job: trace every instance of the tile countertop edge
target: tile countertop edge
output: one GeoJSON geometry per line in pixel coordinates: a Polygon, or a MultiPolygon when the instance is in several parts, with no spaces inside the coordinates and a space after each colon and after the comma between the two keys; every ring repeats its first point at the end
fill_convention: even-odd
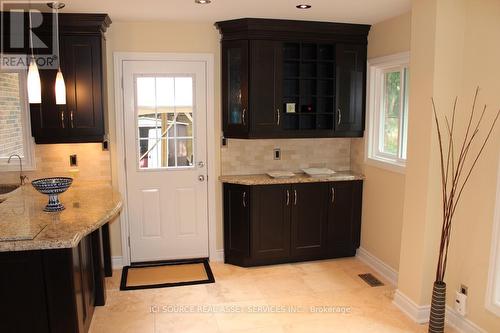
{"type": "Polygon", "coordinates": [[[348,181],[363,180],[365,179],[364,175],[347,171],[338,172],[332,176],[323,178],[316,178],[310,177],[304,174],[298,174],[294,177],[288,178],[272,178],[266,174],[248,175],[228,175],[219,177],[219,181],[223,183],[242,185],[266,185],[285,184],[306,183],[325,182],[348,181]]]}
{"type": "Polygon", "coordinates": [[[45,228],[41,230],[39,234],[32,240],[12,240],[0,241],[0,252],[34,251],[39,250],[47,250],[56,249],[73,248],[77,246],[82,239],[112,220],[118,216],[123,206],[124,205],[120,197],[108,210],[93,222],[85,226],[81,226],[81,229],[77,230],[73,238],[55,239],[37,239],[39,235],[43,234],[45,228]]]}

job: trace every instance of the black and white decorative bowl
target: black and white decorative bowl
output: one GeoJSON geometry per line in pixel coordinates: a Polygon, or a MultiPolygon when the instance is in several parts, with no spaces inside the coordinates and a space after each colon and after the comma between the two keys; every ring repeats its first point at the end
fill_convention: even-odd
{"type": "Polygon", "coordinates": [[[47,178],[39,179],[32,181],[32,185],[39,193],[45,194],[49,196],[49,201],[43,211],[50,212],[56,212],[61,211],[65,209],[64,205],[59,201],[58,195],[64,192],[72,185],[73,179],[66,177],[56,177],[52,178],[47,178]]]}

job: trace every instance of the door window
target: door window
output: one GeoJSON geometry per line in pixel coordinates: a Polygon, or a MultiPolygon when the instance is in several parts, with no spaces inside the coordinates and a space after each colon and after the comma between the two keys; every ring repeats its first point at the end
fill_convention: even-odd
{"type": "Polygon", "coordinates": [[[135,99],[136,103],[135,110],[137,119],[138,143],[137,158],[139,169],[182,168],[189,168],[194,166],[194,120],[195,108],[193,100],[194,92],[194,78],[190,76],[135,76],[135,99]]]}

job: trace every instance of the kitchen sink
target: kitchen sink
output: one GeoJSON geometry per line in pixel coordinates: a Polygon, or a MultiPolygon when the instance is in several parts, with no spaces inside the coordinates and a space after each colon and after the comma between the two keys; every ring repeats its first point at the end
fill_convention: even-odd
{"type": "Polygon", "coordinates": [[[0,195],[8,194],[9,193],[17,189],[21,185],[7,184],[0,184],[0,195]]]}

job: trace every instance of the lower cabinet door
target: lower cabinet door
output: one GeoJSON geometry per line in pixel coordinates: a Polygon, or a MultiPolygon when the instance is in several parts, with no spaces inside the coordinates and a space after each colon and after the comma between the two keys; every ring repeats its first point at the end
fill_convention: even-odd
{"type": "Polygon", "coordinates": [[[328,224],[328,257],[335,257],[354,256],[359,245],[360,237],[361,216],[362,194],[362,181],[347,181],[343,182],[329,183],[328,224]]]}
{"type": "Polygon", "coordinates": [[[89,329],[93,314],[95,305],[94,282],[91,241],[91,237],[87,236],[81,240],[78,246],[72,250],[73,258],[73,268],[75,296],[78,320],[79,332],[87,332],[89,329]]]}
{"type": "Polygon", "coordinates": [[[304,184],[297,184],[293,186],[292,196],[293,200],[292,204],[291,235],[291,251],[292,259],[299,260],[318,259],[322,258],[326,254],[327,246],[327,208],[326,206],[328,194],[328,185],[325,183],[306,183],[304,184]]]}
{"type": "Polygon", "coordinates": [[[255,263],[271,263],[283,261],[288,259],[290,255],[290,206],[292,202],[291,185],[265,185],[263,186],[253,186],[251,194],[252,201],[251,210],[251,214],[252,258],[255,263]]]}
{"type": "Polygon", "coordinates": [[[224,184],[224,248],[225,262],[228,263],[244,265],[244,262],[250,254],[250,207],[250,188],[247,186],[232,184],[224,184]]]}
{"type": "Polygon", "coordinates": [[[38,251],[21,251],[17,252],[0,252],[0,332],[39,333],[49,333],[50,329],[48,317],[47,301],[44,284],[44,271],[42,257],[38,251]]]}

